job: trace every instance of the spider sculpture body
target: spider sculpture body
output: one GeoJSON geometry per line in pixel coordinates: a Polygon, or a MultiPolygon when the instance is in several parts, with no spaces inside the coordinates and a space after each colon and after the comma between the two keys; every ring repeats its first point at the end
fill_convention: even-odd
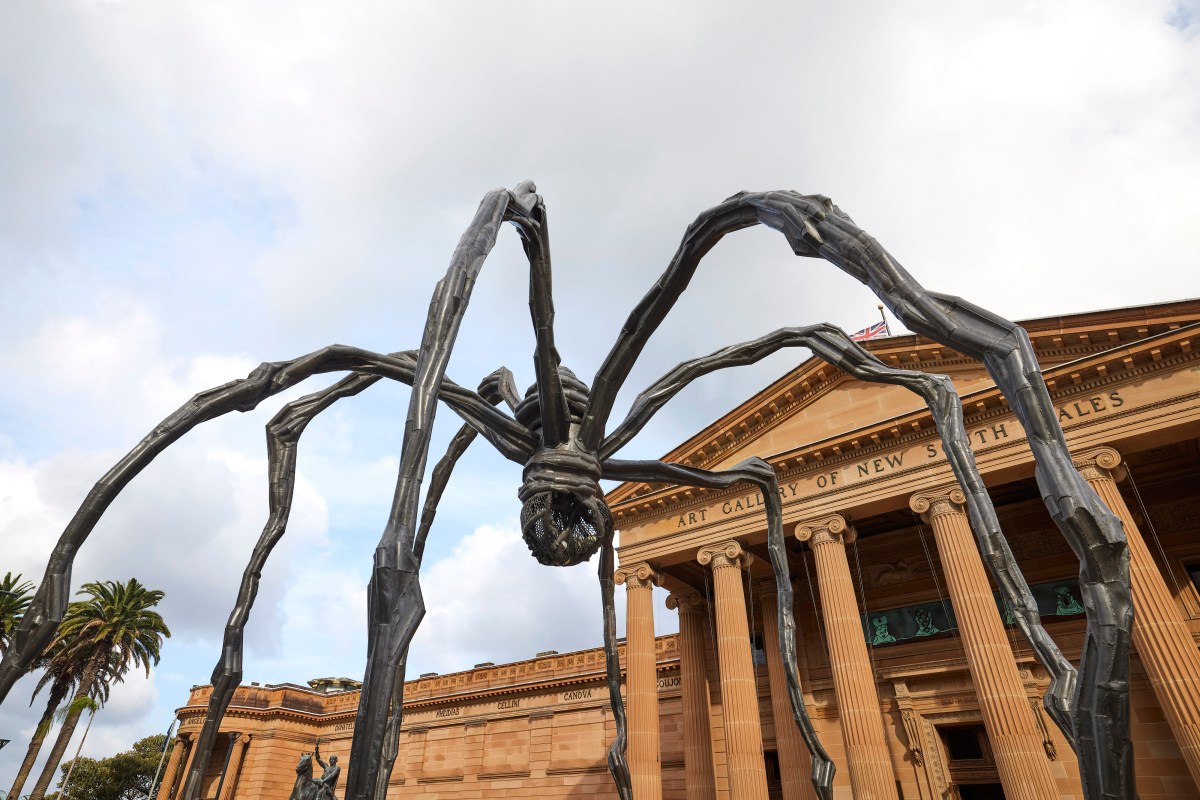
{"type": "Polygon", "coordinates": [[[247,564],[214,673],[208,716],[184,785],[184,799],[196,800],[222,716],[241,680],[242,636],[266,558],[286,527],[292,499],[298,441],[309,421],[331,405],[385,378],[412,386],[395,496],[369,583],[368,654],[346,783],[347,800],[383,800],[397,750],[407,649],[425,611],[418,575],[427,535],[454,464],[478,435],[523,468],[521,524],[524,538],[538,562],[558,566],[581,563],[597,553],[609,693],[617,731],[607,759],[621,799],[631,800],[615,625],[613,523],[598,482],[603,479],[724,488],[744,481],[759,488],[765,503],[770,557],[779,593],[780,646],[794,719],[812,755],[813,783],[820,798],[831,799],[834,768],[806,715],[796,664],[796,639],[780,503],[774,470],[758,457],[718,472],[658,461],[627,461],[614,457],[666,402],[690,382],[717,369],[754,363],[781,348],[803,346],[857,378],[904,386],[922,397],[931,409],[954,473],[962,486],[979,548],[1020,628],[1052,678],[1044,704],[1078,754],[1088,800],[1134,797],[1132,755],[1128,732],[1128,656],[1132,616],[1126,547],[1120,524],[1075,470],[1028,339],[1017,325],[960,299],[926,291],[874,240],[826,198],[789,192],[741,193],[702,213],[689,228],[670,265],[629,317],[589,387],[559,363],[554,341],[546,210],[531,181],[486,195],[435,291],[419,349],[384,355],[338,344],[290,361],[263,364],[245,378],[198,394],[160,424],[96,484],[59,540],[40,587],[0,666],[0,700],[48,643],[68,603],[72,558],[120,490],[160,452],[196,425],[232,410],[243,411],[317,373],[350,373],[331,386],[287,405],[268,423],[270,516],[247,564]],[[1088,616],[1080,670],[1068,663],[1041,625],[1036,603],[1012,556],[968,445],[959,399],[948,378],[887,367],[831,325],[787,328],[679,365],[637,397],[625,420],[608,430],[613,401],[645,344],[686,287],[700,260],[725,234],[757,224],[781,231],[797,256],[822,257],[869,286],[910,329],[984,361],[1027,433],[1043,499],[1080,561],[1080,588],[1088,616]],[[445,378],[446,366],[478,272],[505,221],[516,226],[530,265],[530,304],[535,332],[535,385],[522,400],[507,369],[496,370],[473,392],[445,378]],[[434,466],[423,506],[418,493],[427,466],[431,426],[439,401],[465,420],[444,457],[434,466]]]}

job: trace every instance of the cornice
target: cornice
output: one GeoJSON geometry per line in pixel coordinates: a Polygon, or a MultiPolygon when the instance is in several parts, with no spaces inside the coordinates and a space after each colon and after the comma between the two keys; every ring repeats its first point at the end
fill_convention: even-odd
{"type": "MultiPolygon", "coordinates": [[[[422,709],[450,703],[460,703],[466,698],[478,698],[481,703],[493,697],[519,694],[542,693],[603,680],[606,674],[603,647],[539,657],[523,662],[516,662],[406,682],[404,709],[409,710],[422,709]],[[569,674],[554,674],[555,670],[575,669],[569,674]],[[506,678],[523,678],[495,685],[506,678]],[[429,693],[423,697],[413,697],[423,693],[429,693]]],[[[246,718],[259,718],[284,716],[322,724],[353,719],[357,713],[357,701],[342,708],[319,711],[301,710],[285,704],[286,694],[280,694],[272,703],[265,705],[238,705],[236,698],[225,713],[246,718]]],[[[655,637],[656,668],[659,673],[678,669],[678,633],[655,637]]],[[[180,720],[206,716],[210,686],[200,686],[193,689],[187,705],[175,711],[180,720]]],[[[358,689],[326,696],[301,686],[273,687],[266,690],[276,692],[291,692],[316,699],[357,697],[358,689]]],[[[623,659],[626,646],[622,643],[618,650],[623,659]]]]}

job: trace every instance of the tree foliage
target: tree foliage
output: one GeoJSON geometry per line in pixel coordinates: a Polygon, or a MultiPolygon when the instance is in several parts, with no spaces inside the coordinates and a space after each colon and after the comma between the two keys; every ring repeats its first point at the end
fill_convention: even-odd
{"type": "Polygon", "coordinates": [[[23,581],[21,574],[14,575],[9,571],[0,581],[0,655],[4,654],[7,650],[12,632],[20,622],[32,599],[33,582],[23,581]]]}
{"type": "MultiPolygon", "coordinates": [[[[131,749],[107,758],[95,759],[79,757],[71,770],[72,760],[61,764],[60,792],[55,795],[47,795],[47,800],[51,798],[86,800],[147,800],[153,779],[162,757],[166,736],[159,734],[138,740],[131,749]],[[71,779],[65,793],[61,791],[67,772],[71,771],[71,779]]],[[[171,756],[169,748],[165,757],[171,756]]]]}
{"type": "Polygon", "coordinates": [[[109,581],[85,583],[79,592],[85,598],[70,604],[56,635],[56,643],[61,643],[64,659],[80,666],[72,705],[30,796],[31,800],[43,800],[78,723],[82,709],[73,704],[75,700],[92,695],[98,683],[123,676],[130,667],[142,667],[148,677],[152,664],[158,663],[163,638],[171,635],[160,614],[151,610],[163,597],[163,592],[147,588],[134,578],[126,582],[109,581]]]}

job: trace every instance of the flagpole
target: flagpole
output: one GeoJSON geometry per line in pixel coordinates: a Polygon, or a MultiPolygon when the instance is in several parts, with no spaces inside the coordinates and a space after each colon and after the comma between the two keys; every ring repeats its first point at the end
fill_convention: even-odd
{"type": "Polygon", "coordinates": [[[171,738],[179,718],[175,718],[169,727],[163,749],[150,789],[148,796],[148,800],[154,800],[155,796],[155,791],[158,787],[158,783],[164,761],[171,742],[171,738]]]}
{"type": "Polygon", "coordinates": [[[885,313],[883,304],[879,304],[877,307],[881,315],[881,317],[885,325],[885,330],[888,336],[891,336],[890,327],[885,313]]]}

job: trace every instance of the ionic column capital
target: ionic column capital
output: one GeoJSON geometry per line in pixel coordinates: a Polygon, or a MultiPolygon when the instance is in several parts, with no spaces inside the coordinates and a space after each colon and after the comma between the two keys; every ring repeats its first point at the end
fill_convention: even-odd
{"type": "Polygon", "coordinates": [[[625,584],[628,589],[650,588],[661,585],[661,576],[649,563],[642,562],[622,567],[615,572],[614,579],[617,584],[625,584]]]}
{"type": "Polygon", "coordinates": [[[665,602],[667,609],[678,610],[681,614],[695,612],[703,612],[707,605],[704,597],[697,591],[692,589],[669,593],[665,602]]]}
{"type": "Polygon", "coordinates": [[[966,495],[957,483],[919,492],[911,496],[909,503],[910,509],[920,515],[926,521],[948,514],[965,514],[966,495]]]}
{"type": "Polygon", "coordinates": [[[1115,448],[1104,446],[1073,454],[1072,460],[1076,468],[1087,481],[1104,480],[1120,481],[1125,477],[1126,471],[1122,463],[1122,456],[1115,448]]]}
{"type": "Polygon", "coordinates": [[[697,560],[703,566],[711,565],[713,570],[727,568],[748,569],[754,561],[754,557],[736,540],[731,540],[719,544],[702,547],[697,553],[697,560]]]}
{"type": "Polygon", "coordinates": [[[856,540],[857,532],[841,514],[833,514],[827,516],[816,518],[799,523],[795,529],[795,537],[802,542],[809,541],[811,547],[815,547],[830,543],[850,544],[856,540]]]}

